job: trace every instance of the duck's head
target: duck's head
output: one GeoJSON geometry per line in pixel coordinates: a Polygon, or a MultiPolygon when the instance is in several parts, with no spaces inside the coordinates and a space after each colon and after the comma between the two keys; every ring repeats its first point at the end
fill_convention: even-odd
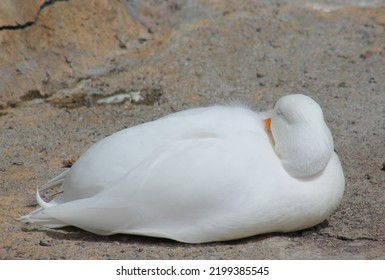
{"type": "Polygon", "coordinates": [[[274,148],[277,155],[280,159],[283,166],[289,174],[295,177],[307,177],[315,175],[323,171],[331,158],[334,148],[333,139],[331,133],[324,120],[322,111],[320,107],[314,100],[307,96],[300,94],[294,94],[280,98],[275,105],[271,118],[265,121],[266,128],[271,132],[275,144],[274,148]]]}

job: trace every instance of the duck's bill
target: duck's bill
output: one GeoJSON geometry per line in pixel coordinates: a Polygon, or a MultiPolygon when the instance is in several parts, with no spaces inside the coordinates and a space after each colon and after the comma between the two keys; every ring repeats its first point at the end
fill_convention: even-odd
{"type": "Polygon", "coordinates": [[[265,128],[267,132],[271,133],[271,118],[268,118],[264,120],[264,122],[265,128]]]}

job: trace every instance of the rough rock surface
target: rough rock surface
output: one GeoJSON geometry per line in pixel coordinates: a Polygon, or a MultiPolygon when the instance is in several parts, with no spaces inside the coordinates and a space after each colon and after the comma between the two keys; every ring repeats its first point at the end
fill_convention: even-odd
{"type": "Polygon", "coordinates": [[[60,1],[37,1],[25,8],[22,1],[3,1],[0,5],[0,132],[0,259],[274,259],[373,259],[385,257],[385,65],[385,8],[380,1],[314,1],[154,1],[86,1],[82,0],[60,1]],[[187,108],[237,100],[257,110],[269,109],[281,95],[296,92],[307,93],[319,102],[334,136],[336,149],[344,166],[346,178],[346,191],[341,205],[326,222],[316,227],[296,233],[262,235],[236,241],[195,245],[184,244],[162,239],[123,235],[101,237],[73,228],[49,230],[38,227],[21,225],[16,218],[33,210],[35,188],[62,171],[93,143],[118,130],[187,108]],[[119,94],[125,98],[108,105],[105,98],[119,94]]]}
{"type": "Polygon", "coordinates": [[[7,29],[18,28],[27,25],[35,21],[39,13],[40,8],[44,5],[45,1],[43,0],[32,0],[27,2],[22,0],[5,0],[0,2],[0,28],[9,28],[7,29]]]}
{"type": "MultiPolygon", "coordinates": [[[[65,1],[61,0],[55,1],[46,1],[37,8],[30,6],[28,12],[14,24],[8,19],[8,23],[0,27],[1,62],[0,67],[0,89],[2,102],[14,104],[21,99],[29,99],[33,97],[48,97],[59,90],[68,88],[70,79],[78,80],[83,75],[94,75],[92,67],[105,64],[125,50],[127,41],[137,39],[146,30],[127,13],[124,3],[119,1],[97,0],[86,1],[82,0],[65,1]]],[[[10,10],[21,11],[25,1],[18,7],[17,3],[22,1],[15,1],[10,10]]]]}

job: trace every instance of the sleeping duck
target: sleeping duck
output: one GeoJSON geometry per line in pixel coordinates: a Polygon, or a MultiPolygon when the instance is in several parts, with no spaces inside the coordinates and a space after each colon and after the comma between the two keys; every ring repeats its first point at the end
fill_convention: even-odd
{"type": "Polygon", "coordinates": [[[26,216],[21,217],[21,221],[40,225],[50,228],[73,226],[101,235],[110,235],[120,233],[167,238],[188,243],[198,243],[236,239],[271,232],[291,232],[314,226],[325,220],[338,206],[343,195],[345,183],[342,167],[334,148],[332,135],[324,120],[320,106],[310,97],[298,93],[280,98],[270,112],[255,112],[243,106],[217,106],[191,109],[175,113],[150,122],[122,130],[96,143],[83,154],[72,167],[37,190],[36,197],[40,207],[26,216]],[[48,203],[41,197],[40,192],[59,185],[63,192],[48,203]]]}

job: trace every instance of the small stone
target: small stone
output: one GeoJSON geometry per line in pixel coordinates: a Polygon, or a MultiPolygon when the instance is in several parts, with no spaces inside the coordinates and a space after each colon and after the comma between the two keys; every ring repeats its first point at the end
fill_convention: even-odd
{"type": "Polygon", "coordinates": [[[71,167],[76,161],[79,157],[78,155],[70,155],[69,158],[66,159],[62,161],[62,166],[65,167],[71,167]]]}
{"type": "Polygon", "coordinates": [[[97,104],[118,104],[122,103],[126,100],[128,100],[132,102],[139,102],[144,99],[143,98],[141,95],[141,92],[137,91],[133,91],[126,93],[122,93],[111,96],[97,100],[97,104]]]}
{"type": "Polygon", "coordinates": [[[262,78],[266,76],[263,74],[257,73],[256,76],[258,78],[262,78]]]}
{"type": "Polygon", "coordinates": [[[46,247],[51,246],[50,242],[46,240],[43,239],[39,241],[39,245],[41,246],[45,246],[46,247]]]}

